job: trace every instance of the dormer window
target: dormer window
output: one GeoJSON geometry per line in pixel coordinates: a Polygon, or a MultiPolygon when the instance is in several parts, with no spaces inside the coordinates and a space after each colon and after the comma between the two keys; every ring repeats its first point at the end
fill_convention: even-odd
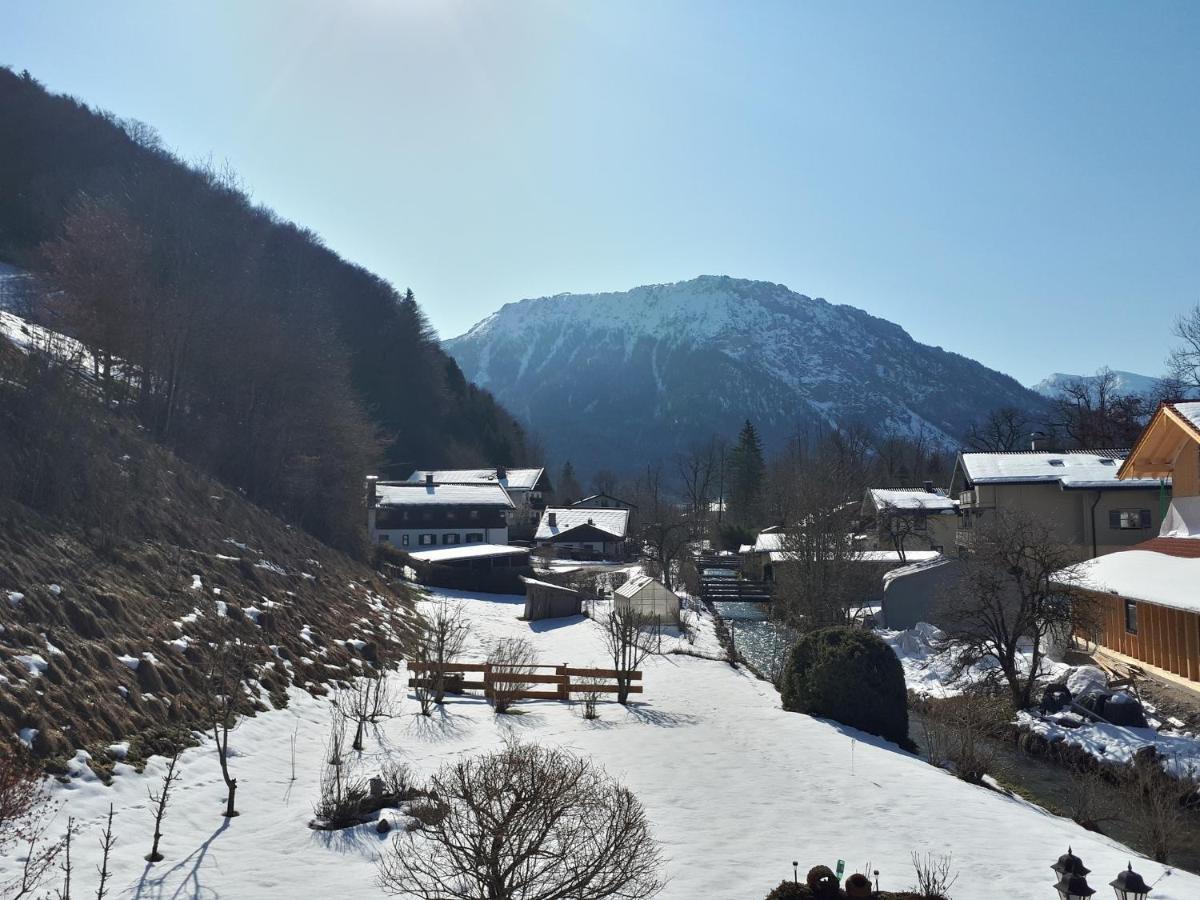
{"type": "Polygon", "coordinates": [[[1101,458],[1099,461],[1101,465],[1111,466],[1115,466],[1115,460],[1108,458],[1101,458]]]}

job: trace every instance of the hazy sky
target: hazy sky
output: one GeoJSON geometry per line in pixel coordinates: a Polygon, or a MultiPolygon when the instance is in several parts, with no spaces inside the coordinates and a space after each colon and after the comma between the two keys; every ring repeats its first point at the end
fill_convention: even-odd
{"type": "Polygon", "coordinates": [[[506,301],[567,291],[613,290],[716,273],[769,280],[894,320],[920,340],[964,353],[1029,382],[1051,371],[1088,372],[1102,365],[1158,374],[1174,317],[1200,300],[1200,3],[933,3],[474,2],[371,0],[332,2],[6,2],[0,20],[0,62],[29,70],[50,88],[153,125],[181,156],[231,162],[259,201],[320,233],[333,249],[415,292],[442,336],[456,335],[506,301]]]}

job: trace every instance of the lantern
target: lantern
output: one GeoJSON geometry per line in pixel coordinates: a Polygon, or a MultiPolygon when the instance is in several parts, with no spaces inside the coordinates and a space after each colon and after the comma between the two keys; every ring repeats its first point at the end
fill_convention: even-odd
{"type": "Polygon", "coordinates": [[[1127,870],[1121,872],[1110,884],[1114,889],[1116,900],[1144,900],[1148,897],[1150,888],[1139,874],[1133,871],[1130,863],[1127,870]]]}
{"type": "Polygon", "coordinates": [[[1067,854],[1060,856],[1058,861],[1051,867],[1060,877],[1066,875],[1074,875],[1085,876],[1089,874],[1091,870],[1087,869],[1083,864],[1081,859],[1073,854],[1072,848],[1069,846],[1067,854]]]}
{"type": "Polygon", "coordinates": [[[1088,884],[1085,875],[1063,874],[1055,886],[1062,900],[1088,900],[1095,892],[1088,884]]]}

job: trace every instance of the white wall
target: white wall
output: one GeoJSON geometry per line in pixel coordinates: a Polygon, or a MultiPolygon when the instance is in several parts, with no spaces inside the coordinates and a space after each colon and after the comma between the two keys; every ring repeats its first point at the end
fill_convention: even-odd
{"type": "Polygon", "coordinates": [[[404,529],[376,529],[371,537],[372,543],[388,542],[398,549],[411,551],[453,545],[445,543],[445,535],[458,535],[458,545],[467,545],[467,534],[483,534],[483,539],[472,543],[508,544],[508,527],[497,528],[463,527],[455,529],[422,528],[404,529]],[[419,541],[422,534],[432,534],[436,536],[436,544],[421,545],[419,541]],[[406,535],[409,543],[403,543],[406,535]]]}

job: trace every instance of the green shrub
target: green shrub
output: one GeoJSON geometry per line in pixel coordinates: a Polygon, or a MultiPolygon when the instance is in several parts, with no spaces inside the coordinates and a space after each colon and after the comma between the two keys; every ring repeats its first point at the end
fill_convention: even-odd
{"type": "Polygon", "coordinates": [[[898,658],[886,643],[870,632],[842,627],[818,629],[805,635],[791,649],[781,679],[782,702],[785,709],[831,719],[909,747],[907,699],[903,670],[898,658]]]}

